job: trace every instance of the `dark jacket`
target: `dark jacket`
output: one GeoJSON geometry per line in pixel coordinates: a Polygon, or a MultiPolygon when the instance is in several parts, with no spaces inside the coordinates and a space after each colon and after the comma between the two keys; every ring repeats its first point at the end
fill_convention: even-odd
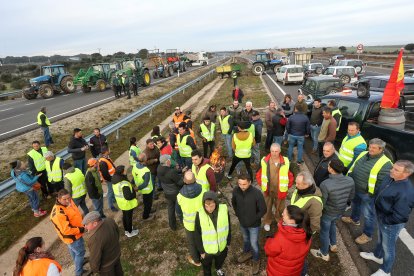
{"type": "Polygon", "coordinates": [[[294,105],[295,109],[296,107],[298,111],[299,112],[303,114],[307,114],[308,112],[308,106],[305,100],[302,100],[300,103],[299,101],[294,105]]]}
{"type": "Polygon", "coordinates": [[[352,178],[348,176],[344,176],[343,174],[336,174],[334,175],[330,174],[328,179],[324,180],[320,185],[320,189],[322,193],[323,209],[322,213],[331,216],[335,216],[343,214],[347,205],[347,202],[352,200],[354,196],[355,192],[355,186],[354,182],[352,178]]]}
{"type": "Polygon", "coordinates": [[[243,109],[241,112],[241,121],[247,122],[251,122],[252,120],[252,118],[254,110],[253,108],[249,111],[246,110],[248,109],[243,109]]]}
{"type": "Polygon", "coordinates": [[[108,146],[106,136],[102,134],[101,133],[99,137],[98,137],[94,135],[90,140],[89,142],[90,144],[90,149],[93,157],[96,158],[101,152],[102,145],[103,146],[108,146]]]}
{"type": "Polygon", "coordinates": [[[120,245],[119,240],[119,229],[115,221],[111,218],[105,218],[96,228],[91,231],[87,232],[86,237],[87,245],[90,253],[89,262],[91,269],[94,273],[111,272],[113,266],[119,259],[121,255],[120,245]]]}
{"type": "Polygon", "coordinates": [[[246,228],[256,227],[260,227],[261,223],[261,219],[265,214],[267,210],[266,206],[262,192],[251,185],[244,193],[238,186],[234,188],[232,195],[232,205],[241,225],[246,228]]]}
{"type": "Polygon", "coordinates": [[[289,117],[286,128],[288,134],[295,136],[304,136],[310,133],[310,123],[308,117],[304,114],[298,112],[293,114],[293,115],[289,117]]]}
{"type": "Polygon", "coordinates": [[[182,178],[174,168],[171,168],[166,166],[160,165],[157,169],[157,177],[160,179],[163,190],[166,195],[177,195],[179,192],[184,183],[183,182],[182,178]]]}
{"type": "Polygon", "coordinates": [[[233,118],[233,122],[234,126],[237,126],[237,123],[241,121],[241,113],[243,109],[240,105],[236,108],[232,105],[228,108],[229,113],[233,118]]]}
{"type": "MultiPolygon", "coordinates": [[[[125,186],[122,190],[123,191],[123,195],[126,200],[132,200],[132,199],[136,198],[136,193],[134,189],[131,190],[129,187],[125,186]]],[[[129,182],[129,181],[126,175],[120,174],[115,173],[112,177],[112,182],[114,185],[124,180],[129,182]]]]}
{"type": "Polygon", "coordinates": [[[202,191],[202,187],[200,184],[194,183],[192,184],[183,184],[185,185],[181,188],[179,193],[183,196],[187,198],[195,198],[200,195],[200,194],[202,191]]]}
{"type": "Polygon", "coordinates": [[[399,181],[395,181],[388,174],[381,183],[376,185],[375,194],[375,208],[377,217],[386,225],[391,225],[405,223],[407,222],[414,207],[414,187],[409,179],[399,181]]]}
{"type": "Polygon", "coordinates": [[[273,137],[274,136],[283,136],[284,134],[287,122],[287,118],[285,118],[279,114],[277,114],[272,117],[272,129],[271,129],[273,137]]]}
{"type": "MultiPolygon", "coordinates": [[[[212,221],[213,224],[215,229],[217,230],[218,209],[219,207],[220,202],[218,201],[217,194],[214,192],[208,191],[204,193],[203,198],[203,206],[204,210],[209,216],[212,221]],[[216,205],[216,209],[211,214],[206,211],[205,209],[205,205],[204,204],[207,199],[211,199],[215,201],[216,205]]],[[[195,233],[194,231],[195,244],[200,254],[201,254],[205,253],[202,240],[202,234],[199,216],[199,212],[197,212],[195,220],[195,233]]],[[[228,231],[229,230],[227,238],[227,246],[229,246],[231,241],[231,224],[229,212],[227,214],[229,223],[228,227],[229,227],[228,231]]]]}
{"type": "Polygon", "coordinates": [[[314,175],[314,179],[317,186],[319,187],[321,183],[325,180],[329,178],[328,165],[331,160],[338,159],[338,157],[336,153],[333,154],[333,155],[327,158],[326,158],[323,156],[319,161],[316,167],[315,168],[314,175]]]}
{"type": "Polygon", "coordinates": [[[259,120],[252,121],[253,126],[254,124],[255,130],[255,139],[256,143],[260,143],[262,134],[263,125],[263,121],[261,119],[257,119],[259,120]]]}
{"type": "Polygon", "coordinates": [[[147,146],[144,151],[144,152],[146,155],[147,160],[145,163],[145,164],[149,169],[151,173],[152,174],[156,175],[157,173],[157,168],[160,163],[159,161],[160,157],[160,152],[158,148],[159,147],[154,146],[154,149],[149,149],[147,146]]]}
{"type": "Polygon", "coordinates": [[[80,160],[85,158],[86,151],[82,151],[81,148],[89,144],[82,138],[75,138],[73,135],[68,145],[68,152],[71,153],[72,153],[72,159],[75,160],[80,160]]]}
{"type": "Polygon", "coordinates": [[[88,193],[89,198],[94,199],[99,199],[103,196],[102,189],[102,185],[100,179],[99,173],[95,170],[95,171],[88,169],[85,176],[85,183],[88,193]]]}
{"type": "Polygon", "coordinates": [[[282,103],[282,107],[285,112],[285,114],[288,118],[289,117],[293,114],[294,110],[295,103],[293,100],[289,103],[282,103]]]}
{"type": "Polygon", "coordinates": [[[49,127],[47,123],[46,122],[46,116],[47,115],[44,114],[40,115],[41,124],[39,125],[42,127],[49,127]]]}
{"type": "Polygon", "coordinates": [[[310,119],[310,123],[312,126],[316,125],[321,126],[323,120],[322,111],[322,106],[321,106],[318,108],[313,107],[310,119]]]}

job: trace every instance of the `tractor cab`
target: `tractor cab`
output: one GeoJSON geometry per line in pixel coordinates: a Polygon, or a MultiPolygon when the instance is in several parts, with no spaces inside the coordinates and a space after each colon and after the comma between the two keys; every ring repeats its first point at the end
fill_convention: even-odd
{"type": "Polygon", "coordinates": [[[273,55],[271,53],[261,52],[262,53],[257,53],[256,56],[256,61],[268,62],[269,61],[273,59],[273,55]]]}

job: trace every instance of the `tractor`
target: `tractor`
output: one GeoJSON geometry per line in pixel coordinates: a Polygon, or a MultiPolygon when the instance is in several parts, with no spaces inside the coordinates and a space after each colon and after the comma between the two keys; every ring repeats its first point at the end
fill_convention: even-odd
{"type": "MultiPolygon", "coordinates": [[[[112,85],[112,82],[113,77],[116,77],[124,75],[124,74],[130,78],[136,78],[136,82],[138,87],[140,86],[145,87],[150,85],[151,83],[151,76],[148,69],[140,58],[136,58],[133,60],[126,60],[122,62],[121,63],[121,67],[122,69],[115,72],[110,80],[112,85]]],[[[132,82],[130,82],[130,88],[132,91],[132,82]]],[[[112,88],[115,92],[115,88],[112,86],[112,88]]]]}
{"type": "Polygon", "coordinates": [[[260,75],[267,70],[271,69],[272,71],[276,73],[277,68],[283,65],[284,61],[283,60],[274,58],[272,53],[262,52],[256,54],[256,58],[254,62],[253,61],[252,71],[254,75],[258,76],[260,75]]]}
{"type": "Polygon", "coordinates": [[[177,49],[167,49],[166,52],[167,63],[172,66],[174,72],[180,71],[183,72],[187,71],[186,66],[186,61],[183,59],[181,59],[177,52],[177,49]]]}
{"type": "Polygon", "coordinates": [[[34,78],[30,80],[30,87],[23,90],[23,95],[27,100],[35,99],[39,95],[46,99],[53,97],[53,95],[61,92],[70,93],[75,92],[76,88],[74,84],[73,77],[64,70],[64,65],[51,65],[47,66],[41,66],[41,76],[34,78]]]}
{"type": "Polygon", "coordinates": [[[166,78],[172,76],[174,71],[171,65],[165,62],[161,55],[159,51],[159,49],[156,49],[148,51],[148,59],[151,60],[155,67],[154,71],[153,72],[153,78],[155,79],[163,77],[166,78]]]}
{"type": "Polygon", "coordinates": [[[96,87],[99,92],[105,91],[112,77],[115,72],[121,69],[118,63],[109,64],[111,63],[97,63],[88,68],[88,70],[80,69],[78,73],[74,79],[74,84],[79,85],[84,93],[87,93],[91,91],[92,87],[96,87]]]}

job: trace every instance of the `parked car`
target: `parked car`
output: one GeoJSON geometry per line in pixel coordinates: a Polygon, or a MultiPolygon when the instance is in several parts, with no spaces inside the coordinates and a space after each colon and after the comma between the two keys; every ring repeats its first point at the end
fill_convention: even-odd
{"type": "Polygon", "coordinates": [[[330,76],[325,76],[321,75],[321,76],[310,77],[304,80],[303,84],[301,86],[298,90],[298,93],[306,96],[306,100],[313,102],[314,98],[319,98],[328,94],[336,93],[342,91],[344,85],[342,81],[338,78],[330,76]]]}
{"type": "Polygon", "coordinates": [[[404,76],[407,77],[414,77],[414,69],[409,69],[405,71],[404,76]]]}
{"type": "Polygon", "coordinates": [[[321,63],[308,63],[310,64],[306,64],[302,67],[304,68],[304,74],[311,73],[321,74],[324,68],[323,64],[321,63]]]}
{"type": "Polygon", "coordinates": [[[361,60],[355,59],[345,59],[343,60],[339,60],[337,64],[339,66],[352,66],[355,68],[358,75],[363,75],[365,72],[366,63],[365,65],[361,60]]]}
{"type": "Polygon", "coordinates": [[[302,83],[304,79],[304,75],[303,68],[301,65],[285,65],[276,69],[276,80],[282,82],[283,85],[286,85],[288,83],[302,83]]]}
{"type": "Polygon", "coordinates": [[[343,55],[336,55],[332,56],[329,60],[329,64],[332,65],[333,65],[336,60],[340,60],[345,59],[345,56],[343,55]]]}
{"type": "Polygon", "coordinates": [[[358,79],[358,75],[355,68],[351,66],[329,66],[324,70],[322,74],[325,75],[332,75],[333,77],[337,77],[341,79],[342,82],[346,84],[349,83],[354,83],[359,80],[358,79]]]}
{"type": "Polygon", "coordinates": [[[281,59],[284,65],[288,65],[290,63],[289,58],[288,56],[281,56],[280,59],[280,61],[281,59]]]}

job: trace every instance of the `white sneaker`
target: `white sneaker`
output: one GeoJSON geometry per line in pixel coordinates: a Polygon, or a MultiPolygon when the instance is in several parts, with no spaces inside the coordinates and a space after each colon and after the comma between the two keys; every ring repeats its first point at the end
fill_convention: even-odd
{"type": "Polygon", "coordinates": [[[125,235],[129,238],[136,236],[138,233],[139,232],[134,232],[134,229],[130,234],[128,231],[125,235]]]}
{"type": "Polygon", "coordinates": [[[139,232],[139,230],[137,229],[133,229],[131,233],[135,233],[137,235],[139,232]]]}
{"type": "Polygon", "coordinates": [[[330,259],[329,253],[328,255],[323,255],[320,250],[321,249],[311,249],[310,251],[313,256],[317,258],[320,258],[325,261],[329,261],[330,259]]]}
{"type": "Polygon", "coordinates": [[[389,273],[385,273],[382,269],[378,269],[375,273],[371,274],[371,276],[391,276],[391,274],[389,273]]]}
{"type": "MultiPolygon", "coordinates": [[[[383,258],[379,258],[375,257],[375,255],[371,252],[360,252],[360,256],[365,259],[374,261],[375,262],[381,265],[382,263],[383,265],[383,258]]],[[[381,275],[383,274],[379,274],[377,275],[381,275]]],[[[386,275],[385,273],[384,275],[386,275]]]]}
{"type": "Polygon", "coordinates": [[[270,232],[270,225],[266,224],[264,226],[264,230],[268,232],[269,230],[270,232]]]}

